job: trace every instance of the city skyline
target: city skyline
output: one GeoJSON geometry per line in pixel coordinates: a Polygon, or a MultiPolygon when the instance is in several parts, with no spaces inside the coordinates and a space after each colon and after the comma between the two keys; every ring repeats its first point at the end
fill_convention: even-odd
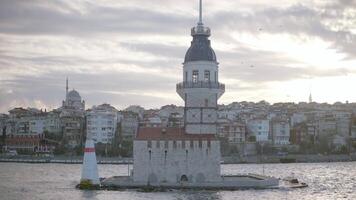
{"type": "MultiPolygon", "coordinates": [[[[197,18],[197,6],[192,9],[190,1],[183,1],[178,9],[171,0],[166,2],[112,1],[95,2],[63,1],[44,2],[36,1],[1,1],[0,6],[1,15],[0,22],[0,112],[4,112],[14,107],[33,107],[53,109],[59,107],[65,96],[65,77],[70,77],[70,87],[78,91],[89,107],[106,102],[121,109],[133,104],[141,105],[146,108],[155,108],[168,104],[182,105],[184,103],[174,91],[175,85],[180,79],[184,54],[189,46],[190,39],[189,32],[197,18]]],[[[311,91],[315,102],[356,102],[356,95],[352,91],[352,86],[356,84],[356,72],[353,66],[356,65],[356,52],[352,45],[356,34],[355,10],[356,2],[339,0],[326,3],[319,1],[271,1],[262,3],[247,1],[232,2],[228,1],[206,1],[204,9],[209,10],[203,22],[213,29],[212,46],[216,51],[220,65],[220,80],[226,84],[226,93],[218,103],[223,104],[239,101],[297,102],[302,101],[307,102],[311,91]]]]}

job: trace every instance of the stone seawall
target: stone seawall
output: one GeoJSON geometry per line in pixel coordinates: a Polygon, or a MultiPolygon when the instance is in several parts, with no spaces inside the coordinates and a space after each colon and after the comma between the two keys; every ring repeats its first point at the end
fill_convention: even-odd
{"type": "Polygon", "coordinates": [[[356,154],[346,155],[322,155],[314,154],[310,155],[298,154],[290,154],[292,155],[283,156],[279,156],[275,155],[251,156],[242,157],[237,155],[238,156],[228,156],[222,157],[222,162],[226,164],[248,163],[280,163],[282,158],[282,160],[285,159],[296,160],[294,161],[300,163],[333,162],[341,162],[356,161],[356,154]]]}
{"type": "MultiPolygon", "coordinates": [[[[302,163],[330,162],[343,162],[356,161],[356,154],[348,155],[306,155],[294,154],[296,155],[280,156],[269,155],[259,156],[249,156],[243,157],[237,156],[226,156],[221,158],[223,164],[229,164],[252,163],[280,163],[280,158],[295,159],[295,162],[302,163]]],[[[63,156],[51,158],[24,156],[8,157],[10,156],[0,156],[0,162],[7,162],[30,163],[52,163],[75,164],[82,164],[82,157],[69,157],[63,156]]],[[[122,158],[114,157],[112,158],[98,158],[98,164],[133,164],[132,158],[122,158]]]]}

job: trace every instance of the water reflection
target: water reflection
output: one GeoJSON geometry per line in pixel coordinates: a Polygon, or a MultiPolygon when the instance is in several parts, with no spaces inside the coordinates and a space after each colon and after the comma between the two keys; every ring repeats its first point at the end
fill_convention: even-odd
{"type": "Polygon", "coordinates": [[[189,190],[180,192],[179,196],[176,197],[176,200],[220,200],[222,199],[220,193],[216,191],[187,191],[189,190]]]}
{"type": "Polygon", "coordinates": [[[98,200],[97,196],[98,192],[99,191],[81,191],[82,195],[81,194],[82,199],[89,199],[98,200]]]}

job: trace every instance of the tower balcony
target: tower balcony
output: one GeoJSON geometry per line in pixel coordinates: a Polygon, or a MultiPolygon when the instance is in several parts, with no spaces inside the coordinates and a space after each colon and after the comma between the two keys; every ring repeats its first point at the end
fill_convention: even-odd
{"type": "Polygon", "coordinates": [[[176,86],[176,90],[179,95],[183,98],[184,98],[184,89],[191,89],[196,88],[207,89],[211,89],[218,90],[218,96],[220,97],[225,91],[225,84],[224,84],[217,82],[210,82],[202,81],[199,81],[195,82],[182,82],[177,84],[176,86]]]}
{"type": "Polygon", "coordinates": [[[225,90],[225,85],[221,83],[217,82],[210,82],[202,81],[198,81],[196,82],[182,82],[177,84],[176,86],[177,90],[188,88],[203,88],[214,89],[218,89],[225,90]]]}
{"type": "Polygon", "coordinates": [[[204,35],[209,37],[211,33],[211,32],[210,28],[206,27],[203,26],[203,25],[199,25],[197,26],[192,28],[191,30],[191,34],[192,36],[199,35],[204,35]]]}

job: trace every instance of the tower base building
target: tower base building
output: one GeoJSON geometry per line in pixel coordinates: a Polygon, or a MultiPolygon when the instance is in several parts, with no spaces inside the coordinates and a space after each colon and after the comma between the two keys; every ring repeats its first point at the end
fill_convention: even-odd
{"type": "Polygon", "coordinates": [[[220,143],[213,134],[188,134],[181,128],[141,128],[134,142],[134,152],[133,181],[148,184],[189,182],[196,183],[221,181],[220,166],[220,143]]]}

